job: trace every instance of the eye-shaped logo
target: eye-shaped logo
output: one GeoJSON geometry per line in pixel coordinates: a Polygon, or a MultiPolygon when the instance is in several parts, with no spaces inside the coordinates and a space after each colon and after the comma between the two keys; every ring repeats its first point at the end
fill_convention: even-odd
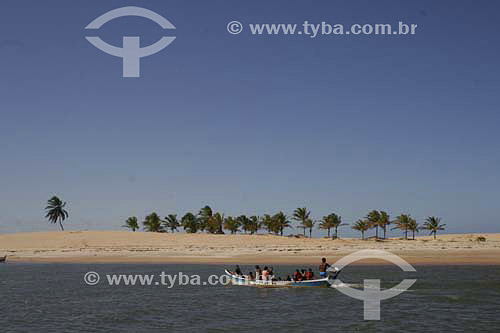
{"type": "MultiPolygon", "coordinates": [[[[114,56],[123,58],[123,77],[140,77],[140,58],[155,54],[163,49],[175,40],[175,37],[163,37],[155,43],[146,47],[140,47],[140,37],[131,37],[127,36],[123,38],[123,44],[122,48],[111,45],[105,42],[100,37],[85,37],[93,45],[104,52],[114,56]]],[[[127,16],[137,16],[147,18],[155,22],[164,29],[175,29],[175,27],[166,19],[160,15],[148,9],[132,6],[128,6],[112,10],[100,16],[91,22],[85,29],[98,29],[104,24],[116,18],[127,16]]]]}
{"type": "MultiPolygon", "coordinates": [[[[344,284],[340,280],[336,279],[333,284],[341,292],[351,297],[364,301],[364,320],[380,320],[380,304],[381,300],[389,299],[398,295],[410,288],[416,281],[416,279],[405,279],[393,288],[380,291],[380,279],[364,279],[364,289],[361,290],[349,287],[344,284]]],[[[403,259],[389,252],[380,250],[362,250],[353,253],[342,258],[335,263],[335,268],[338,272],[344,267],[353,262],[363,259],[380,259],[389,261],[397,265],[405,272],[416,272],[415,268],[403,259]]]]}

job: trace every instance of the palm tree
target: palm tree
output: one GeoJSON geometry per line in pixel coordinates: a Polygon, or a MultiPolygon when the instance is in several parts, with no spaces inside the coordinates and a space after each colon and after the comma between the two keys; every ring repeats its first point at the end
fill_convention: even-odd
{"type": "Polygon", "coordinates": [[[412,231],[412,239],[415,240],[415,232],[418,232],[419,228],[419,226],[415,219],[411,218],[410,219],[408,225],[408,230],[412,231]]]}
{"type": "Polygon", "coordinates": [[[281,211],[279,213],[275,214],[272,218],[272,231],[277,234],[279,233],[282,237],[285,228],[292,228],[288,216],[286,215],[281,211]]]}
{"type": "Polygon", "coordinates": [[[62,223],[69,215],[67,211],[63,208],[66,206],[66,202],[64,202],[56,196],[54,196],[48,200],[47,205],[45,209],[46,213],[45,217],[52,223],[56,224],[55,223],[59,222],[60,227],[63,232],[65,230],[62,223]]]}
{"type": "Polygon", "coordinates": [[[391,229],[399,229],[403,231],[404,231],[405,237],[405,239],[408,239],[407,236],[409,228],[409,225],[411,221],[411,216],[408,214],[402,214],[398,216],[397,216],[395,222],[394,220],[394,224],[397,225],[393,228],[391,229]]]}
{"type": "Polygon", "coordinates": [[[335,230],[335,238],[338,238],[338,229],[339,227],[349,225],[346,223],[342,223],[342,217],[334,213],[333,213],[328,216],[331,216],[332,224],[332,225],[335,230]]]}
{"type": "Polygon", "coordinates": [[[230,216],[228,216],[224,221],[224,228],[228,230],[233,234],[237,233],[240,226],[239,222],[237,220],[230,216]]]}
{"type": "Polygon", "coordinates": [[[330,229],[334,228],[332,214],[328,215],[323,217],[321,221],[320,220],[319,228],[327,230],[328,236],[329,239],[330,237],[330,229]]]}
{"type": "Polygon", "coordinates": [[[380,211],[380,213],[379,226],[383,229],[384,235],[383,237],[385,240],[386,236],[387,226],[391,224],[390,217],[388,213],[384,211],[380,211]]]}
{"type": "Polygon", "coordinates": [[[308,211],[306,207],[302,207],[304,208],[298,208],[294,210],[293,215],[293,219],[300,222],[299,228],[302,228],[304,232],[304,236],[306,236],[305,232],[308,227],[308,221],[310,218],[310,211],[308,211]]]}
{"type": "Polygon", "coordinates": [[[307,219],[305,222],[304,226],[309,229],[310,238],[312,238],[312,229],[313,229],[315,224],[317,223],[311,219],[307,219]]]}
{"type": "Polygon", "coordinates": [[[211,207],[207,205],[206,207],[201,208],[198,214],[199,216],[199,224],[200,224],[199,228],[202,232],[203,231],[207,228],[210,218],[214,215],[213,214],[211,207]]]}
{"type": "Polygon", "coordinates": [[[238,217],[237,216],[237,220],[239,224],[240,224],[246,235],[246,233],[253,228],[250,226],[251,222],[251,221],[246,215],[242,215],[238,217]]]}
{"type": "Polygon", "coordinates": [[[177,228],[181,225],[177,218],[177,214],[169,214],[169,215],[165,217],[165,221],[163,221],[164,226],[168,229],[170,229],[173,234],[177,228]]]}
{"type": "Polygon", "coordinates": [[[186,230],[187,233],[196,233],[200,228],[199,219],[197,219],[195,215],[189,212],[182,217],[181,222],[182,227],[186,230]]]}
{"type": "Polygon", "coordinates": [[[152,232],[164,232],[163,226],[162,225],[162,221],[157,213],[154,212],[147,216],[146,217],[144,222],[143,220],[143,223],[145,231],[152,232]]]}
{"type": "Polygon", "coordinates": [[[261,219],[261,226],[265,229],[266,229],[268,233],[274,232],[273,231],[273,218],[272,216],[268,214],[264,214],[262,218],[261,219]]]}
{"type": "Polygon", "coordinates": [[[213,216],[209,217],[208,222],[206,226],[207,231],[210,233],[224,234],[223,230],[222,230],[224,222],[224,215],[220,213],[216,212],[213,216]]]}
{"type": "Polygon", "coordinates": [[[257,233],[260,228],[260,219],[259,217],[254,215],[249,218],[250,219],[249,228],[250,234],[252,234],[257,233]]]}
{"type": "Polygon", "coordinates": [[[364,233],[370,228],[370,224],[368,221],[362,220],[358,220],[352,227],[353,231],[354,230],[360,231],[362,235],[362,239],[364,239],[364,233]]]}
{"type": "Polygon", "coordinates": [[[432,216],[426,219],[426,221],[421,229],[424,230],[429,230],[430,234],[434,234],[434,239],[436,239],[436,235],[437,231],[441,230],[445,230],[445,228],[446,224],[440,224],[442,218],[438,217],[432,216]]]}
{"type": "Polygon", "coordinates": [[[123,227],[131,229],[134,232],[139,229],[138,221],[137,217],[133,216],[134,217],[130,217],[125,221],[125,225],[121,226],[123,227]]]}
{"type": "Polygon", "coordinates": [[[371,213],[370,211],[366,217],[366,221],[367,220],[370,226],[370,228],[375,228],[376,230],[376,239],[378,239],[378,228],[380,224],[380,213],[376,210],[372,210],[371,213]]]}

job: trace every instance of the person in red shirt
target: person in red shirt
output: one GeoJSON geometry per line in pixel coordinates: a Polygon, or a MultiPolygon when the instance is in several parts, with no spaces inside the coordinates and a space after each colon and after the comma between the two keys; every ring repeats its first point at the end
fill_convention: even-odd
{"type": "Polygon", "coordinates": [[[313,273],[311,268],[309,268],[309,269],[305,274],[306,280],[312,280],[314,276],[314,273],[313,273]]]}
{"type": "Polygon", "coordinates": [[[294,281],[302,281],[303,279],[303,277],[299,270],[297,269],[295,273],[294,272],[293,277],[294,281]]]}

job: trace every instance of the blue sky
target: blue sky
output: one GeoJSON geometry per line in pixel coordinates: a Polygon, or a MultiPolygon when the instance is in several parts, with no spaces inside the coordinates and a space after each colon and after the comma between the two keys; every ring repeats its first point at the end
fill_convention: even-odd
{"type": "MultiPolygon", "coordinates": [[[[290,214],[295,207],[308,206],[316,219],[335,211],[351,224],[372,209],[384,209],[392,216],[408,212],[420,222],[429,215],[441,216],[451,232],[500,232],[496,205],[500,196],[499,61],[500,4],[493,1],[259,1],[46,1],[5,0],[0,5],[0,232],[57,230],[43,219],[44,202],[55,193],[70,203],[67,229],[119,229],[128,215],[142,217],[154,210],[163,216],[173,213],[197,212],[204,204],[229,215],[274,213],[282,210],[290,214]],[[85,41],[85,26],[102,13],[127,5],[142,6],[161,14],[176,26],[176,40],[160,53],[141,59],[141,78],[121,78],[121,59],[103,53],[85,41]],[[418,24],[416,36],[252,36],[247,29],[235,37],[226,31],[227,22],[234,20],[249,23],[280,23],[325,22],[350,24],[407,22],[418,24]]],[[[108,43],[120,46],[123,36],[141,36],[141,45],[149,45],[165,34],[158,25],[145,19],[129,17],[108,22],[96,34],[108,43]]],[[[346,227],[344,235],[355,235],[346,227]]]]}

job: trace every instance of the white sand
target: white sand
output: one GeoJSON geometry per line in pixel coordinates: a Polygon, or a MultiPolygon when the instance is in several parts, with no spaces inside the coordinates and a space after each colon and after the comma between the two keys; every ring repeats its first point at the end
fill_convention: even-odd
{"type": "Polygon", "coordinates": [[[429,236],[419,237],[415,240],[390,239],[385,241],[365,240],[348,238],[336,240],[281,237],[272,235],[223,235],[171,233],[155,233],[120,231],[67,231],[65,232],[46,232],[7,234],[0,234],[0,257],[7,253],[9,261],[88,262],[159,262],[214,263],[315,263],[323,256],[328,257],[330,261],[360,249],[379,249],[389,251],[402,257],[414,264],[500,264],[500,234],[465,234],[439,235],[436,241],[429,236]],[[479,236],[486,237],[485,243],[476,241],[479,236]]]}

